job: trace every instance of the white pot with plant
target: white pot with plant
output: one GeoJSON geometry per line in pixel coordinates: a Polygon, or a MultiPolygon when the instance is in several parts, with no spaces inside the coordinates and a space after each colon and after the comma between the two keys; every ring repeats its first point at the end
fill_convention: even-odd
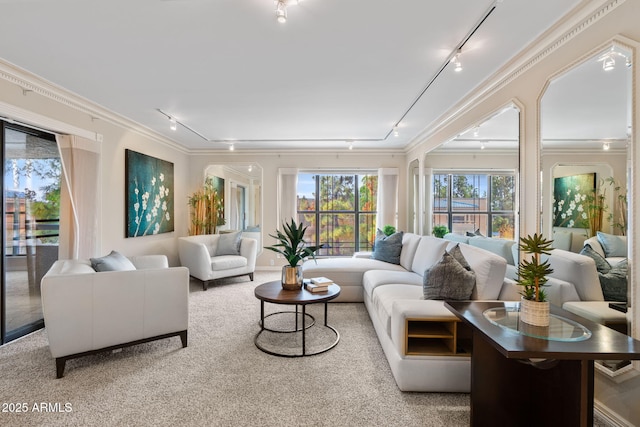
{"type": "Polygon", "coordinates": [[[554,240],[548,240],[536,233],[532,236],[522,237],[521,242],[519,246],[523,253],[532,255],[529,260],[524,256],[518,267],[518,277],[517,284],[523,287],[520,309],[520,319],[524,322],[530,325],[546,327],[549,326],[549,303],[543,288],[548,280],[546,276],[554,271],[549,266],[548,260],[541,262],[540,257],[544,254],[549,255],[552,249],[551,245],[554,240]]]}
{"type": "Polygon", "coordinates": [[[303,282],[301,263],[306,257],[312,257],[315,261],[315,251],[321,246],[307,246],[304,237],[307,227],[302,224],[298,224],[292,219],[290,224],[284,223],[283,226],[284,233],[278,230],[276,235],[268,235],[276,239],[279,243],[264,248],[280,254],[287,260],[288,264],[283,267],[282,274],[282,285],[285,290],[297,290],[301,289],[303,282]]]}

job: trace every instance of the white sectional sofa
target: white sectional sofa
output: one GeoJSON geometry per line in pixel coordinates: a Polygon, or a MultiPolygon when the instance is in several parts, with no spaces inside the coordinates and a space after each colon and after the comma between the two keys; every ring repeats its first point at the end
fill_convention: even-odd
{"type": "Polygon", "coordinates": [[[136,269],[128,271],[111,271],[95,272],[89,260],[57,260],[43,278],[41,287],[43,314],[51,353],[56,361],[57,378],[63,377],[66,361],[74,358],[172,336],[181,336],[183,348],[187,346],[189,277],[188,270],[183,267],[168,267],[167,257],[161,255],[149,255],[129,258],[136,269]]]}
{"type": "MultiPolygon", "coordinates": [[[[304,278],[327,276],[343,288],[338,301],[349,302],[364,302],[398,386],[402,391],[439,392],[468,392],[470,388],[470,368],[469,349],[463,325],[445,307],[442,300],[423,300],[423,275],[426,269],[439,262],[445,251],[458,244],[464,256],[476,275],[476,285],[470,299],[516,301],[520,299],[520,287],[515,284],[515,268],[507,269],[507,259],[486,249],[468,244],[427,236],[404,233],[399,265],[368,258],[362,254],[349,258],[328,258],[306,261],[303,265],[304,278]]],[[[554,250],[548,258],[554,271],[547,290],[552,303],[559,306],[571,301],[603,301],[594,261],[588,257],[562,250],[554,250]]],[[[503,253],[504,248],[498,248],[498,253],[503,253]]],[[[510,251],[514,243],[507,245],[510,251]]]]}

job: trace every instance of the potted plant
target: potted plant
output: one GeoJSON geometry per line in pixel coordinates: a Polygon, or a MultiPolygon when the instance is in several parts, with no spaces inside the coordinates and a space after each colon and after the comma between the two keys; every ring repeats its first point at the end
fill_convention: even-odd
{"type": "Polygon", "coordinates": [[[432,233],[435,237],[442,238],[449,232],[448,227],[444,225],[437,225],[433,227],[432,232],[432,233]]]}
{"type": "Polygon", "coordinates": [[[524,256],[518,267],[518,277],[517,284],[523,287],[520,311],[520,319],[525,323],[536,326],[549,326],[549,303],[546,299],[546,295],[543,288],[547,280],[547,275],[553,272],[549,265],[548,261],[540,262],[540,256],[544,254],[550,255],[552,240],[548,240],[536,233],[532,236],[522,237],[519,247],[526,254],[532,254],[529,260],[524,256]]]}
{"type": "Polygon", "coordinates": [[[301,223],[297,225],[293,218],[290,224],[283,223],[284,233],[278,230],[276,235],[268,235],[276,239],[279,243],[264,248],[280,254],[287,260],[288,264],[283,267],[282,274],[282,285],[284,289],[291,290],[301,289],[302,285],[302,271],[300,262],[310,256],[315,260],[315,251],[321,246],[307,246],[304,237],[307,227],[301,223]]]}
{"type": "Polygon", "coordinates": [[[396,231],[396,227],[392,225],[385,225],[382,230],[385,235],[388,236],[389,236],[395,233],[396,231]]]}

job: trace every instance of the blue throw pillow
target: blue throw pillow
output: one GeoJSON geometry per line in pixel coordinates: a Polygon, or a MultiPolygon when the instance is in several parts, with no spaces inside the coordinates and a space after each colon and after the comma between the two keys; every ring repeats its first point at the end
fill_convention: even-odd
{"type": "Polygon", "coordinates": [[[625,240],[619,236],[614,235],[605,233],[598,231],[597,234],[597,238],[599,242],[602,246],[605,253],[606,257],[627,257],[627,245],[625,240]]]}
{"type": "Polygon", "coordinates": [[[136,269],[132,262],[127,258],[123,255],[116,251],[112,251],[109,255],[99,258],[90,258],[91,264],[93,268],[96,272],[115,271],[123,271],[136,270],[136,269]]]}
{"type": "Polygon", "coordinates": [[[579,254],[587,256],[595,260],[596,268],[599,273],[607,273],[611,270],[611,266],[608,261],[604,258],[597,252],[588,244],[586,244],[579,254]]]}
{"type": "Polygon", "coordinates": [[[383,261],[394,264],[400,264],[400,256],[402,248],[403,231],[397,232],[389,236],[387,236],[378,228],[374,246],[374,250],[371,256],[372,259],[383,261]]]}
{"type": "Polygon", "coordinates": [[[614,266],[606,273],[598,273],[605,301],[627,302],[627,275],[628,261],[625,259],[614,266]]]}

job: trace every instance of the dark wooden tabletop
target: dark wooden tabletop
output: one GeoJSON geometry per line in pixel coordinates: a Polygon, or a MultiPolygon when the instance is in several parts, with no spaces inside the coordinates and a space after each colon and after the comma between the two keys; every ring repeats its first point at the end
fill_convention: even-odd
{"type": "Polygon", "coordinates": [[[280,304],[308,304],[325,302],[333,299],[339,296],[341,290],[339,286],[335,284],[330,285],[327,291],[315,293],[310,292],[305,289],[297,290],[284,290],[280,280],[261,284],[255,288],[255,296],[259,299],[268,302],[280,304]]]}
{"type": "Polygon", "coordinates": [[[484,317],[483,312],[488,309],[496,307],[504,307],[505,303],[499,301],[491,302],[469,301],[447,301],[444,305],[462,320],[470,324],[474,330],[484,335],[504,357],[517,359],[536,358],[551,358],[569,360],[640,360],[640,342],[628,336],[557,307],[551,305],[551,313],[574,321],[581,324],[592,332],[592,336],[584,341],[577,341],[565,342],[548,340],[526,336],[493,324],[484,317]]]}

